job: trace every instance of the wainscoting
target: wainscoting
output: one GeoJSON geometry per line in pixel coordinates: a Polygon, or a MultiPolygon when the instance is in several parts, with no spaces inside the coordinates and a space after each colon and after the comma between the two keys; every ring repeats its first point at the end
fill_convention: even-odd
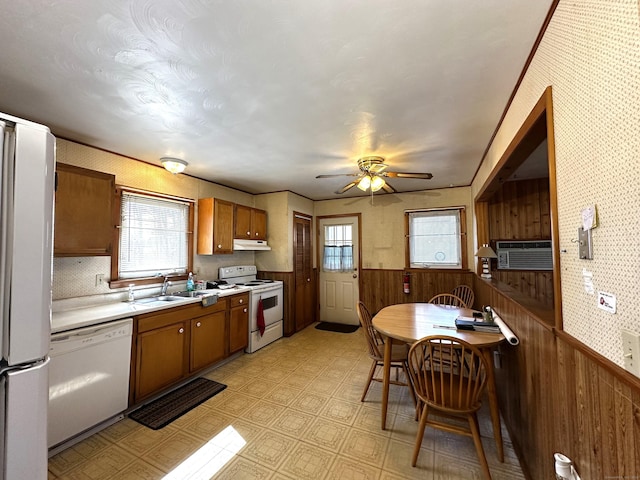
{"type": "Polygon", "coordinates": [[[470,272],[438,270],[409,270],[410,282],[410,294],[403,293],[403,279],[405,270],[362,269],[361,273],[360,290],[360,298],[374,315],[383,307],[394,304],[420,302],[427,302],[435,295],[441,293],[448,293],[456,286],[462,284],[472,286],[474,274],[470,272]]]}
{"type": "Polygon", "coordinates": [[[552,309],[523,307],[506,296],[491,282],[474,277],[476,305],[491,304],[520,339],[520,346],[500,346],[501,368],[496,370],[501,411],[526,475],[533,480],[553,477],[553,453],[562,452],[575,462],[582,479],[623,479],[640,478],[640,380],[553,326],[553,313],[552,309]]]}

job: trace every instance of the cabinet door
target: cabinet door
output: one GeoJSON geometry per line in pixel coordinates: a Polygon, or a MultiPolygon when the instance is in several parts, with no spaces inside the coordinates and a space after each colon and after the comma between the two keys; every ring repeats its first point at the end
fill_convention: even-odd
{"type": "Polygon", "coordinates": [[[57,187],[55,199],[54,256],[98,256],[111,254],[114,232],[112,216],[112,209],[115,190],[115,176],[78,167],[59,163],[56,167],[57,177],[57,187]]]}
{"type": "Polygon", "coordinates": [[[235,205],[235,221],[234,238],[241,239],[249,239],[253,238],[252,231],[252,208],[246,206],[240,205],[235,205]]]}
{"type": "Polygon", "coordinates": [[[233,253],[234,203],[218,199],[210,198],[205,198],[198,201],[198,221],[197,244],[197,254],[201,255],[220,254],[228,254],[233,253]]]}
{"type": "Polygon", "coordinates": [[[267,213],[263,210],[253,209],[252,214],[252,225],[253,239],[258,240],[266,240],[267,236],[267,213]]]}
{"type": "Polygon", "coordinates": [[[220,311],[208,315],[196,318],[191,320],[191,338],[190,361],[190,371],[192,372],[208,366],[225,357],[225,329],[226,311],[220,311]]]}
{"type": "Polygon", "coordinates": [[[184,361],[186,350],[186,322],[179,322],[167,326],[139,334],[137,338],[136,388],[135,395],[136,402],[183,378],[186,371],[184,361]]]}
{"type": "Polygon", "coordinates": [[[249,320],[248,305],[245,304],[231,308],[230,319],[229,342],[229,353],[234,353],[247,347],[248,343],[249,327],[249,320]]]}

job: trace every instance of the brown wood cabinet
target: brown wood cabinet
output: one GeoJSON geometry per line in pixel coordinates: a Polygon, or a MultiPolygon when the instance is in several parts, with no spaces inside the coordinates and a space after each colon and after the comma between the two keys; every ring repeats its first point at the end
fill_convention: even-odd
{"type": "Polygon", "coordinates": [[[201,255],[220,254],[233,254],[234,215],[234,203],[214,198],[198,199],[198,221],[197,244],[197,254],[201,255]]]}
{"type": "Polygon", "coordinates": [[[204,308],[200,303],[185,305],[144,314],[134,317],[134,337],[132,345],[132,359],[129,404],[133,406],[171,386],[245,348],[248,344],[249,300],[249,293],[242,293],[220,298],[216,304],[204,308]]]}
{"type": "Polygon", "coordinates": [[[56,167],[57,179],[57,186],[55,197],[54,256],[97,256],[112,255],[113,229],[112,210],[115,188],[115,176],[108,174],[66,164],[58,163],[56,167]]]}
{"type": "Polygon", "coordinates": [[[184,374],[184,356],[186,348],[186,322],[176,322],[176,323],[164,326],[137,335],[136,381],[135,396],[138,401],[182,379],[184,374]]]}
{"type": "Polygon", "coordinates": [[[191,335],[190,356],[190,366],[189,371],[194,372],[225,358],[226,354],[225,349],[225,343],[226,311],[223,310],[196,318],[191,320],[190,331],[191,335]]]}
{"type": "Polygon", "coordinates": [[[242,205],[235,205],[235,219],[234,238],[241,239],[266,240],[267,215],[266,211],[242,205]]]}
{"type": "Polygon", "coordinates": [[[244,293],[230,297],[229,337],[229,354],[242,350],[248,346],[249,318],[249,304],[249,293],[244,293]]]}

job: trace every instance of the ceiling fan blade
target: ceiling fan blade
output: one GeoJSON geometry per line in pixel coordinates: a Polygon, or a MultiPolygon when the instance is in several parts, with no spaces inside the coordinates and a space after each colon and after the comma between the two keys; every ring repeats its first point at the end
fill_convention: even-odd
{"type": "Polygon", "coordinates": [[[338,190],[334,193],[339,194],[340,194],[344,193],[353,187],[357,185],[358,182],[356,181],[349,183],[339,190],[338,190]]]}
{"type": "Polygon", "coordinates": [[[333,174],[317,175],[316,178],[329,178],[345,176],[359,176],[362,174],[358,173],[351,173],[349,174],[333,174]]]}
{"type": "Polygon", "coordinates": [[[426,179],[430,179],[434,176],[430,173],[420,173],[398,172],[382,172],[380,175],[393,178],[407,178],[426,179]]]}
{"type": "Polygon", "coordinates": [[[394,193],[397,191],[387,182],[385,182],[385,183],[382,187],[383,190],[387,193],[394,193]]]}

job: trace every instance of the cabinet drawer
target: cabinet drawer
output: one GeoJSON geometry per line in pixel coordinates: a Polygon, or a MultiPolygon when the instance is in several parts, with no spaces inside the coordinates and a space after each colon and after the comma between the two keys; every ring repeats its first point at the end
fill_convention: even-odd
{"type": "Polygon", "coordinates": [[[247,293],[243,293],[245,294],[240,294],[229,297],[230,303],[230,308],[234,308],[235,307],[244,305],[248,305],[249,301],[249,294],[247,293]]]}

